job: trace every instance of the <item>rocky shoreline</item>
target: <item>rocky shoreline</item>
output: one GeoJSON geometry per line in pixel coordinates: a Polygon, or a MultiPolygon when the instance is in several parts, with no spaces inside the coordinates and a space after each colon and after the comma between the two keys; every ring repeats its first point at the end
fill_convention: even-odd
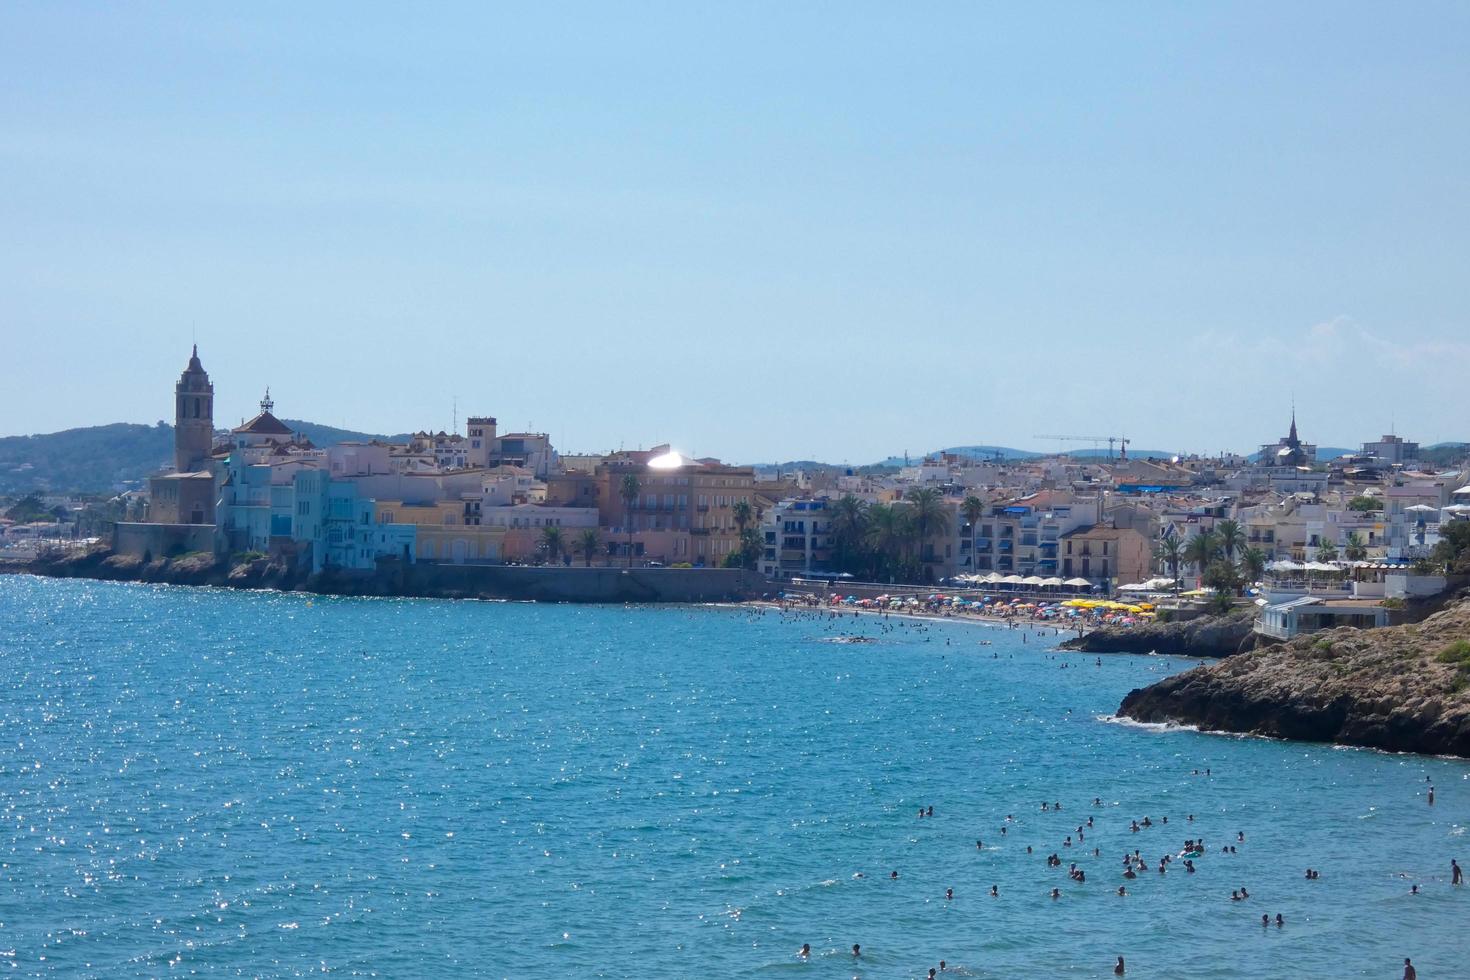
{"type": "Polygon", "coordinates": [[[1205,729],[1418,753],[1470,757],[1470,602],[1467,598],[1418,623],[1370,630],[1341,629],[1315,634],[1199,667],[1127,694],[1117,714],[1141,722],[1190,724],[1205,729]]]}
{"type": "Polygon", "coordinates": [[[1063,649],[1093,653],[1153,653],[1172,656],[1217,658],[1231,656],[1254,646],[1253,624],[1254,609],[1237,611],[1225,616],[1204,616],[1180,622],[1152,622],[1129,627],[1104,626],[1061,644],[1063,649]]]}

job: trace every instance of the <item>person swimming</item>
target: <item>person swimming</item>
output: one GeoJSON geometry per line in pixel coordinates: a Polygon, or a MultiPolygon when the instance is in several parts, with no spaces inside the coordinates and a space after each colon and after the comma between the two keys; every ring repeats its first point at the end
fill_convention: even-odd
{"type": "Polygon", "coordinates": [[[953,888],[947,888],[945,896],[947,900],[953,900],[953,888]]]}
{"type": "Polygon", "coordinates": [[[1456,860],[1452,858],[1451,862],[1452,880],[1452,885],[1463,885],[1463,872],[1456,860]]]}
{"type": "Polygon", "coordinates": [[[896,880],[900,877],[898,871],[893,870],[890,875],[890,880],[896,880]]]}
{"type": "Polygon", "coordinates": [[[1240,901],[1241,897],[1238,890],[1233,890],[1231,896],[1231,901],[1240,901]]]}
{"type": "Polygon", "coordinates": [[[1123,956],[1119,955],[1113,970],[1114,975],[1121,976],[1125,974],[1125,964],[1123,956]]]}
{"type": "Polygon", "coordinates": [[[860,944],[854,943],[852,946],[851,956],[856,957],[861,957],[860,944]]]}
{"type": "Polygon", "coordinates": [[[1405,957],[1404,962],[1404,970],[1402,980],[1417,980],[1417,972],[1411,962],[1410,958],[1405,957]]]}
{"type": "Polygon", "coordinates": [[[1054,900],[1059,899],[1061,895],[1059,888],[1053,888],[1050,897],[1054,900]]]}
{"type": "Polygon", "coordinates": [[[998,897],[998,886],[992,884],[990,891],[990,897],[998,897]]]}
{"type": "Polygon", "coordinates": [[[1284,919],[1282,914],[1278,912],[1275,917],[1275,923],[1278,928],[1284,926],[1284,919]]]}
{"type": "Polygon", "coordinates": [[[1263,913],[1261,919],[1261,923],[1263,927],[1269,926],[1270,920],[1268,914],[1263,913]]]}
{"type": "Polygon", "coordinates": [[[804,943],[799,951],[798,955],[803,958],[808,958],[810,955],[810,947],[809,943],[804,943]]]}
{"type": "Polygon", "coordinates": [[[1125,897],[1127,896],[1126,887],[1121,885],[1117,888],[1117,895],[1125,897]]]}

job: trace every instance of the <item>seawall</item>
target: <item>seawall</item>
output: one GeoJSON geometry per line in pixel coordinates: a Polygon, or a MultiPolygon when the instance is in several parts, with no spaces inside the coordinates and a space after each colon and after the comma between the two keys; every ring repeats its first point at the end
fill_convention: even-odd
{"type": "Polygon", "coordinates": [[[232,565],[226,559],[200,553],[149,561],[99,550],[0,566],[0,570],[57,577],[259,589],[264,588],[342,595],[498,599],[528,601],[606,603],[693,603],[744,601],[769,593],[772,587],[756,572],[740,569],[706,568],[532,567],[522,566],[384,563],[373,573],[328,572],[306,575],[264,559],[232,565]]]}

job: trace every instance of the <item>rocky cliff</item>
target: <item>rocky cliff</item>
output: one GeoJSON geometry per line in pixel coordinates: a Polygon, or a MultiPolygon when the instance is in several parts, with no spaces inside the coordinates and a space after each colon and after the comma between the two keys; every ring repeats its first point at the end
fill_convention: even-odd
{"type": "Polygon", "coordinates": [[[1126,695],[1118,714],[1138,721],[1187,723],[1206,729],[1345,744],[1391,750],[1470,757],[1470,601],[1463,601],[1416,624],[1362,631],[1345,628],[1311,635],[1187,671],[1126,695]]]}
{"type": "Polygon", "coordinates": [[[1175,656],[1202,657],[1226,657],[1249,648],[1253,641],[1252,625],[1255,610],[1241,610],[1226,616],[1206,616],[1182,622],[1157,622],[1128,627],[1103,627],[1061,644],[1064,649],[1103,653],[1156,653],[1175,656]]]}

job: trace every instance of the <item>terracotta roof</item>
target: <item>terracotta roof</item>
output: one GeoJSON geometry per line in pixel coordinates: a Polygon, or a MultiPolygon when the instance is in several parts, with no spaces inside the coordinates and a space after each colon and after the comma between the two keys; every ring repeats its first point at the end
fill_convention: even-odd
{"type": "Polygon", "coordinates": [[[268,411],[263,411],[247,422],[231,431],[238,433],[274,434],[292,434],[292,430],[268,411]]]}

